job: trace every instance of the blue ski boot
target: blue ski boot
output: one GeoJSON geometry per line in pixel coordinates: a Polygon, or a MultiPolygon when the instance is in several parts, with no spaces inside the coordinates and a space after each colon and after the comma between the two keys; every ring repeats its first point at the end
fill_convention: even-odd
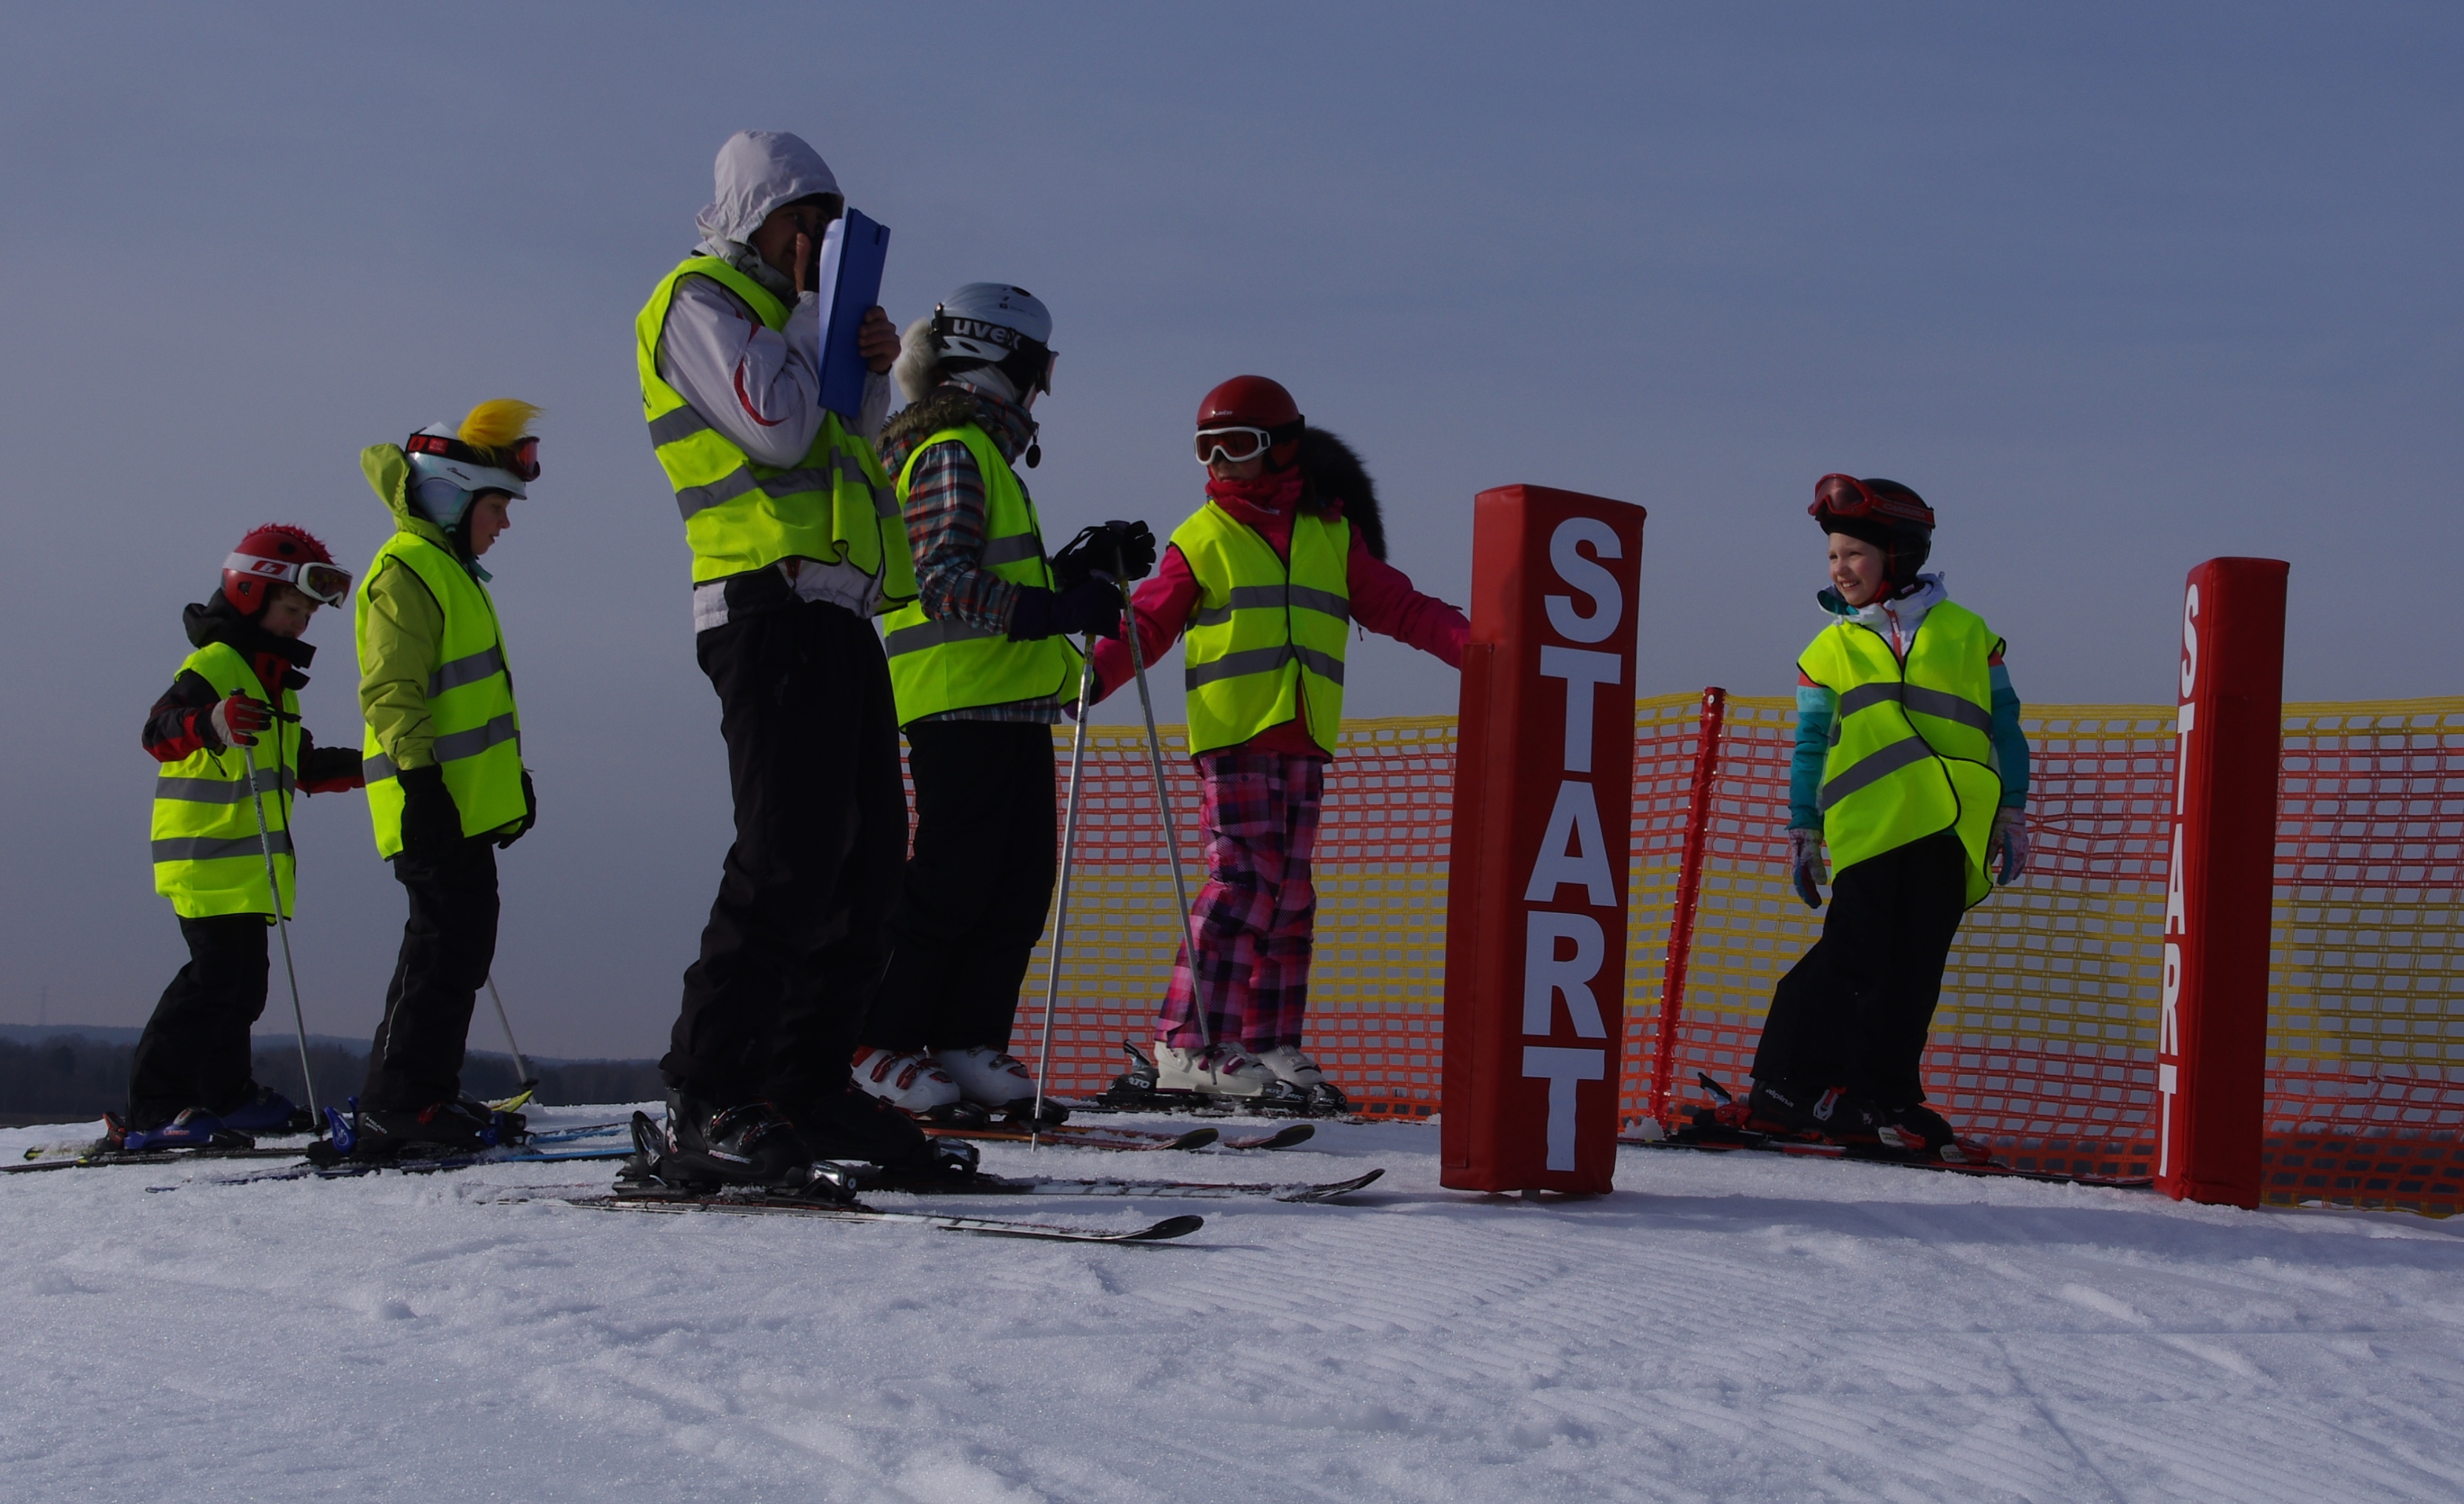
{"type": "Polygon", "coordinates": [[[130,1128],[121,1142],[121,1151],[129,1153],[210,1147],[253,1147],[253,1141],[244,1133],[231,1131],[217,1115],[195,1107],[185,1109],[166,1123],[142,1129],[130,1128]]]}

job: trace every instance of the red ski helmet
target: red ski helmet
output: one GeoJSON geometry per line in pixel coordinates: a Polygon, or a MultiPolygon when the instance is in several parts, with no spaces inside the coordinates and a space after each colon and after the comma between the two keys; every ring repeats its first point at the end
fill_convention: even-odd
{"type": "Polygon", "coordinates": [[[221,592],[244,617],[255,618],[270,599],[270,584],[290,583],[324,605],[338,604],[348,597],[352,576],[336,566],[326,545],[303,529],[290,524],[267,524],[247,534],[223,564],[221,592]]]}
{"type": "Polygon", "coordinates": [[[1207,436],[1220,435],[1232,442],[1224,445],[1227,458],[1245,459],[1265,448],[1269,469],[1286,469],[1292,462],[1306,423],[1288,390],[1268,378],[1243,375],[1220,383],[1203,398],[1197,412],[1198,456],[1202,464],[1208,459],[1207,436]],[[1249,437],[1250,448],[1240,453],[1235,447],[1241,438],[1249,437]]]}

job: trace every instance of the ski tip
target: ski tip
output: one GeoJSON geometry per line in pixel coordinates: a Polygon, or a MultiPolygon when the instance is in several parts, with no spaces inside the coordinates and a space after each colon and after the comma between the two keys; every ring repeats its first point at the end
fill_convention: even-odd
{"type": "Polygon", "coordinates": [[[1118,1241],[1131,1242],[1155,1242],[1178,1238],[1200,1230],[1204,1224],[1204,1217],[1195,1214],[1183,1214],[1167,1218],[1136,1232],[1123,1235],[1118,1241]]]}
{"type": "Polygon", "coordinates": [[[1296,1123],[1280,1130],[1256,1145],[1259,1149],[1273,1150],[1295,1146],[1313,1138],[1315,1130],[1314,1125],[1309,1123],[1296,1123]]]}
{"type": "Polygon", "coordinates": [[[1215,1144],[1221,1137],[1220,1130],[1212,1126],[1203,1126],[1182,1134],[1171,1141],[1167,1146],[1174,1150],[1199,1150],[1215,1144]]]}

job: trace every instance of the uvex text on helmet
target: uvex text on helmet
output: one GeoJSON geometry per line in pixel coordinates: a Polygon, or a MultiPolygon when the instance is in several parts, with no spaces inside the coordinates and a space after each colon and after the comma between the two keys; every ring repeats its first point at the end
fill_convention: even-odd
{"type": "Polygon", "coordinates": [[[1033,389],[1049,393],[1054,356],[1049,344],[1052,325],[1048,311],[1033,294],[1012,285],[980,282],[962,285],[935,307],[931,325],[935,349],[943,370],[956,373],[989,364],[1001,368],[1022,394],[1033,389]]]}

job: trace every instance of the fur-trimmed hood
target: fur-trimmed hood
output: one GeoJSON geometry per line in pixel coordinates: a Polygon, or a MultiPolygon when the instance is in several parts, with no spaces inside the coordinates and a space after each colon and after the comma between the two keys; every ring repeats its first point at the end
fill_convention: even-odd
{"type": "Polygon", "coordinates": [[[875,444],[884,467],[894,475],[918,445],[933,433],[972,424],[983,429],[1005,458],[1013,463],[1033,445],[1037,426],[1023,410],[994,396],[962,384],[946,383],[931,389],[889,420],[875,444]]]}
{"type": "Polygon", "coordinates": [[[1312,426],[1306,428],[1300,441],[1297,463],[1305,481],[1303,507],[1314,501],[1338,503],[1343,516],[1359,532],[1365,549],[1373,558],[1382,561],[1388,556],[1380,509],[1374,481],[1356,452],[1336,434],[1312,426]]]}

